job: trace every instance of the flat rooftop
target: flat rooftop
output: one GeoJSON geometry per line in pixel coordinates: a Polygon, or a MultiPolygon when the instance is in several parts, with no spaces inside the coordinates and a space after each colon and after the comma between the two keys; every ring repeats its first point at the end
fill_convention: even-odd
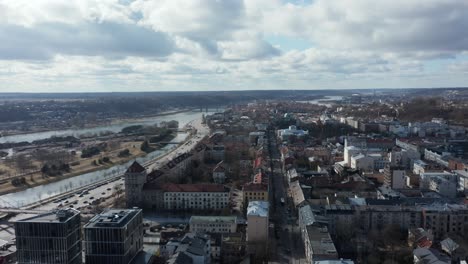
{"type": "Polygon", "coordinates": [[[34,216],[19,220],[15,221],[19,223],[21,222],[38,223],[62,223],[66,222],[77,215],[81,214],[80,213],[79,211],[72,208],[67,208],[65,209],[61,209],[43,213],[43,214],[34,215],[34,216]]]}
{"type": "Polygon", "coordinates": [[[190,219],[190,223],[204,223],[208,222],[213,223],[231,223],[235,224],[237,221],[237,217],[235,216],[192,216],[190,219]]]}
{"type": "Polygon", "coordinates": [[[124,226],[140,212],[141,212],[141,209],[109,209],[92,218],[83,228],[120,228],[124,226]]]}

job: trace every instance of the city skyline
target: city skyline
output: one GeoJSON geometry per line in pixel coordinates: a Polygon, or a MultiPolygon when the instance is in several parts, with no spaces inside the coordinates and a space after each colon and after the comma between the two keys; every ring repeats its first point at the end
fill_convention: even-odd
{"type": "Polygon", "coordinates": [[[461,1],[414,0],[410,1],[340,1],[334,0],[298,1],[263,0],[189,1],[170,1],[114,0],[104,1],[21,1],[0,2],[0,35],[3,41],[0,45],[0,92],[120,92],[143,91],[205,91],[228,90],[404,88],[465,87],[468,80],[468,38],[465,32],[468,27],[468,3],[461,1]]]}

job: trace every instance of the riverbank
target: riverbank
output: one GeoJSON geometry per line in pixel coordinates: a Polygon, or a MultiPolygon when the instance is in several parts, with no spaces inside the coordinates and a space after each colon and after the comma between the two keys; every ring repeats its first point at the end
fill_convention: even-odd
{"type": "MultiPolygon", "coordinates": [[[[1,179],[4,183],[0,184],[0,195],[3,195],[24,190],[42,185],[51,183],[84,174],[108,169],[128,162],[137,158],[144,157],[149,154],[141,150],[141,141],[131,141],[127,142],[123,142],[119,148],[109,151],[100,153],[99,155],[87,158],[82,158],[76,157],[74,161],[70,162],[70,165],[74,163],[77,165],[71,167],[71,172],[58,176],[49,176],[45,177],[40,171],[38,171],[22,176],[17,176],[6,179],[1,179]],[[15,178],[24,178],[25,182],[22,186],[14,186],[11,181],[15,178]],[[123,156],[119,155],[122,150],[129,150],[129,155],[123,156]],[[98,162],[102,161],[103,157],[109,158],[110,162],[98,162]]],[[[177,133],[174,132],[157,143],[151,144],[152,151],[150,152],[157,151],[168,144],[162,144],[159,142],[167,142],[173,140],[177,133]]]]}
{"type": "MultiPolygon", "coordinates": [[[[168,111],[156,114],[144,115],[138,117],[130,118],[121,118],[117,117],[111,118],[107,120],[101,120],[101,123],[93,124],[89,126],[81,127],[74,127],[70,129],[77,129],[75,130],[84,129],[94,129],[102,126],[113,125],[117,125],[125,123],[136,123],[149,118],[154,118],[183,113],[188,112],[195,110],[194,108],[186,108],[188,109],[183,109],[172,111],[168,111]]],[[[0,138],[5,137],[9,137],[25,135],[29,134],[42,133],[48,132],[55,131],[54,129],[35,129],[37,130],[25,131],[22,132],[20,131],[14,133],[2,132],[2,133],[0,138]]],[[[56,130],[59,131],[68,131],[64,129],[65,130],[56,130]]]]}

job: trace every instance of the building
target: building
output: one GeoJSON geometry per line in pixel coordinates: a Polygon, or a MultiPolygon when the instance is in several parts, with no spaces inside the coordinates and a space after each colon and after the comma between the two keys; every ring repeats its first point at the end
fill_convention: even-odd
{"type": "Polygon", "coordinates": [[[218,184],[166,184],[162,186],[164,205],[164,209],[173,210],[221,210],[224,208],[228,207],[230,190],[225,186],[218,184]]]}
{"type": "Polygon", "coordinates": [[[268,193],[268,184],[260,183],[255,183],[251,182],[244,185],[242,191],[243,189],[244,200],[247,204],[251,201],[268,201],[269,198],[268,193]]]}
{"type": "Polygon", "coordinates": [[[282,129],[277,131],[277,134],[279,138],[283,141],[287,141],[288,140],[292,137],[301,138],[308,136],[308,131],[297,129],[297,127],[293,125],[286,129],[282,129]]]}
{"type": "Polygon", "coordinates": [[[226,176],[226,170],[223,164],[223,161],[222,161],[218,163],[213,170],[213,179],[214,183],[221,184],[222,184],[225,182],[226,176]]]}
{"type": "Polygon", "coordinates": [[[185,264],[189,263],[194,264],[211,264],[211,243],[210,236],[206,234],[198,233],[188,233],[181,239],[176,241],[172,241],[171,245],[162,246],[162,255],[168,256],[168,261],[165,263],[172,264],[185,264]]]}
{"type": "Polygon", "coordinates": [[[449,204],[409,205],[404,205],[400,203],[405,199],[391,200],[396,202],[377,200],[377,204],[357,205],[329,205],[325,206],[325,215],[329,220],[329,229],[332,234],[340,231],[340,228],[351,226],[354,228],[359,228],[365,232],[382,230],[385,226],[392,225],[400,226],[402,229],[417,228],[421,227],[429,231],[430,230],[436,239],[444,239],[448,234],[453,233],[463,234],[468,227],[467,221],[468,217],[468,205],[449,204]]]}
{"type": "Polygon", "coordinates": [[[374,160],[372,157],[362,154],[357,154],[359,155],[352,156],[351,159],[350,166],[351,168],[367,172],[372,172],[374,169],[374,160]]]}
{"type": "Polygon", "coordinates": [[[86,264],[125,264],[130,263],[133,259],[143,248],[143,233],[144,235],[142,213],[142,209],[109,209],[92,218],[84,227],[84,239],[86,264]]]}
{"type": "Polygon", "coordinates": [[[40,263],[82,264],[82,248],[80,222],[81,220],[79,211],[69,208],[67,209],[62,209],[41,214],[14,222],[16,238],[17,254],[17,260],[19,264],[40,263]]]}
{"type": "Polygon", "coordinates": [[[137,162],[135,160],[127,170],[124,175],[125,179],[125,191],[127,202],[127,207],[139,206],[143,202],[143,197],[142,190],[144,185],[147,181],[147,176],[146,169],[137,162]]]}
{"type": "Polygon", "coordinates": [[[190,231],[192,233],[200,232],[207,233],[233,233],[237,232],[237,220],[236,216],[192,216],[189,221],[190,231]]]}
{"type": "Polygon", "coordinates": [[[428,167],[428,164],[423,161],[418,159],[413,162],[413,173],[417,175],[421,175],[420,174],[425,172],[428,167]]]}
{"type": "Polygon", "coordinates": [[[260,255],[265,254],[267,249],[268,241],[269,215],[269,203],[265,201],[252,201],[248,203],[247,214],[247,235],[246,239],[248,244],[248,251],[260,255]]]}
{"type": "Polygon", "coordinates": [[[426,148],[424,151],[424,159],[430,161],[432,161],[440,165],[448,168],[449,164],[448,163],[448,158],[450,157],[451,153],[449,152],[445,152],[443,149],[439,148],[426,148]]]}
{"type": "Polygon", "coordinates": [[[468,194],[468,168],[467,168],[463,170],[456,170],[452,171],[458,176],[458,191],[459,191],[465,194],[465,195],[468,194]]]}
{"type": "Polygon", "coordinates": [[[401,168],[388,166],[384,168],[384,184],[389,187],[393,189],[401,189],[405,188],[409,186],[409,178],[406,174],[405,170],[401,168]]]}
{"type": "MultiPolygon", "coordinates": [[[[184,164],[193,155],[180,155],[166,164],[161,170],[154,170],[147,175],[145,168],[135,161],[127,170],[125,174],[125,189],[127,196],[127,205],[133,207],[150,208],[154,210],[220,210],[227,207],[229,202],[229,189],[221,184],[164,184],[161,180],[166,174],[167,170],[171,170],[175,168],[180,164],[184,164]]],[[[180,171],[182,168],[176,169],[180,171]]]]}
{"type": "Polygon", "coordinates": [[[304,236],[304,243],[305,253],[308,263],[315,263],[316,261],[329,260],[339,260],[337,251],[326,226],[309,225],[305,229],[306,233],[304,236]]]}
{"type": "Polygon", "coordinates": [[[219,162],[224,160],[225,158],[225,148],[224,144],[219,143],[217,144],[212,144],[208,146],[207,147],[205,153],[207,159],[215,162],[219,162]]]}
{"type": "Polygon", "coordinates": [[[452,263],[450,257],[446,255],[435,249],[420,248],[416,248],[418,249],[413,250],[414,263],[417,264],[429,263],[440,264],[448,264],[452,263]]]}
{"type": "Polygon", "coordinates": [[[436,192],[446,197],[452,197],[452,198],[456,197],[457,191],[457,186],[459,183],[459,179],[456,173],[452,173],[444,171],[445,172],[437,172],[421,173],[419,179],[419,186],[421,190],[431,190],[436,192]]]}

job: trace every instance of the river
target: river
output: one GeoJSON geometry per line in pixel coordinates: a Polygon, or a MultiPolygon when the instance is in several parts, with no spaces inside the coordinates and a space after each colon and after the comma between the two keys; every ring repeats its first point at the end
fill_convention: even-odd
{"type": "MultiPolygon", "coordinates": [[[[124,164],[117,165],[107,169],[92,172],[72,177],[48,184],[38,186],[21,191],[0,196],[0,207],[20,207],[32,204],[37,202],[77,188],[85,186],[123,173],[133,161],[132,160],[124,164]]],[[[110,130],[111,127],[117,131],[124,127],[135,124],[154,124],[162,121],[175,120],[179,121],[179,126],[182,127],[189,122],[196,119],[201,118],[202,114],[209,114],[214,112],[186,112],[171,115],[161,116],[140,120],[137,122],[119,124],[94,128],[93,132],[110,130]]],[[[150,153],[143,157],[137,158],[140,164],[162,155],[177,147],[177,144],[169,144],[159,150],[150,153]]],[[[46,132],[40,133],[28,134],[15,136],[23,139],[28,137],[34,140],[42,138],[47,138],[46,132]]],[[[88,129],[71,131],[55,131],[61,135],[68,135],[64,133],[77,133],[74,135],[79,135],[79,133],[88,133],[88,129]]],[[[179,133],[171,142],[179,142],[184,140],[189,135],[186,133],[179,133]]]]}
{"type": "MultiPolygon", "coordinates": [[[[164,121],[177,120],[179,123],[179,127],[183,127],[188,122],[201,116],[201,111],[188,111],[184,112],[153,117],[144,118],[136,120],[103,126],[99,126],[90,128],[63,130],[59,130],[40,132],[5,136],[0,138],[0,143],[12,142],[10,143],[19,142],[24,142],[22,141],[30,142],[37,140],[49,138],[53,136],[72,136],[79,137],[80,135],[91,134],[95,134],[106,131],[119,132],[125,127],[133,125],[153,125],[164,121]]],[[[209,113],[215,109],[208,109],[209,113]]]]}

